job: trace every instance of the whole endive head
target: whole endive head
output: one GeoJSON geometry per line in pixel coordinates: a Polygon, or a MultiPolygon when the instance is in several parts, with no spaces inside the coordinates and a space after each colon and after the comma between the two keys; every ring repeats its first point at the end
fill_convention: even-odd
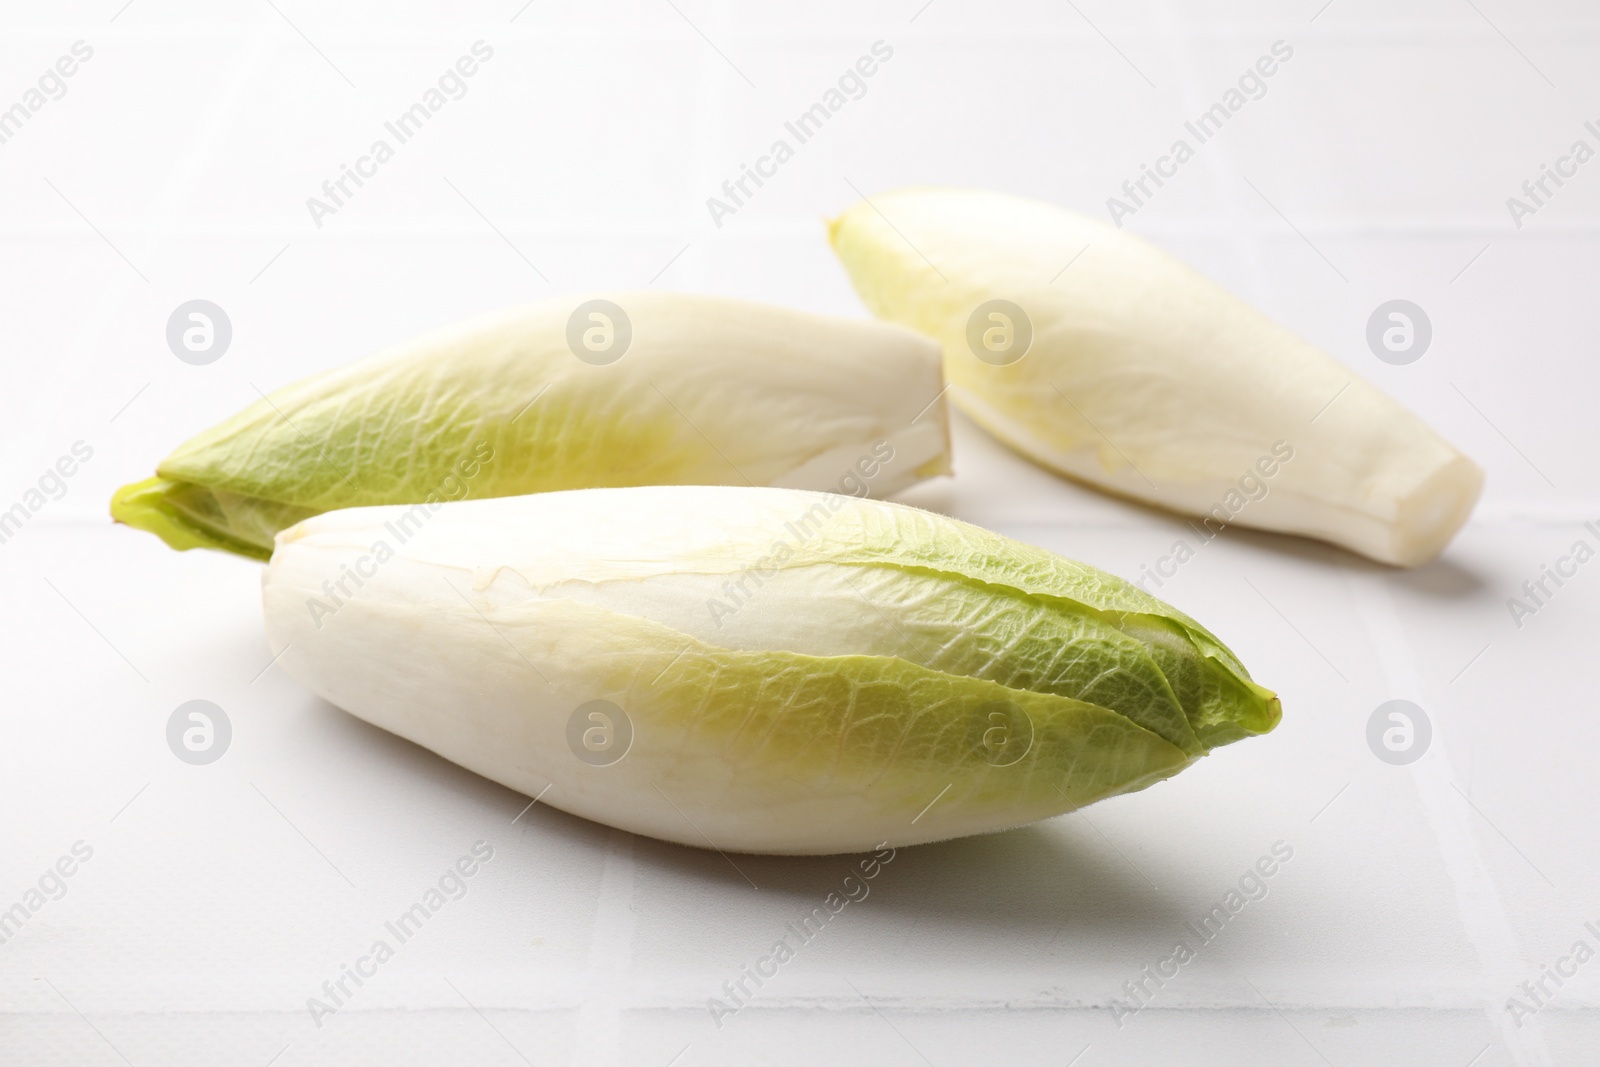
{"type": "Polygon", "coordinates": [[[916,188],[886,192],[851,207],[830,226],[830,239],[863,301],[875,314],[926,333],[942,343],[951,397],[970,417],[1015,449],[1056,471],[1117,493],[1197,516],[1216,529],[1236,524],[1319,537],[1384,562],[1411,566],[1436,557],[1467,519],[1482,487],[1482,470],[1411,412],[1336,360],[1131,231],[1046,203],[989,191],[916,188]]]}
{"type": "Polygon", "coordinates": [[[327,513],[284,531],[263,582],[268,633],[281,667],[334,704],[543,802],[615,826],[688,844],[757,852],[823,853],[927,841],[1018,825],[1161,781],[1216,747],[1273,728],[1280,705],[1215,637],[1191,618],[1114,576],[949,518],[904,506],[833,494],[732,487],[655,487],[579,491],[441,505],[438,509],[366,508],[327,513]]]}
{"type": "Polygon", "coordinates": [[[278,390],[183,444],[157,466],[157,477],[119,489],[111,508],[118,521],[156,533],[175,548],[209,547],[266,559],[278,531],[321,511],[350,506],[429,503],[588,487],[657,484],[775,485],[883,495],[950,468],[938,347],[909,330],[870,320],[846,319],[703,295],[646,291],[560,298],[467,322],[278,390]]]}

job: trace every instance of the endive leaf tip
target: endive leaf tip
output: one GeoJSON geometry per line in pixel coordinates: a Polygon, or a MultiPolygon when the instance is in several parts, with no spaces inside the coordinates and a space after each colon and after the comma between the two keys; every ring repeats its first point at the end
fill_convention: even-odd
{"type": "Polygon", "coordinates": [[[1209,755],[1217,749],[1251,737],[1261,736],[1270,733],[1280,724],[1282,717],[1281,699],[1274,693],[1246,680],[1251,697],[1235,703],[1227,715],[1195,726],[1202,749],[1200,755],[1209,755]]]}
{"type": "Polygon", "coordinates": [[[173,547],[181,550],[193,546],[176,543],[168,535],[173,525],[158,505],[170,482],[158,475],[121,486],[112,495],[109,511],[114,522],[156,534],[173,547]]]}
{"type": "Polygon", "coordinates": [[[1266,698],[1261,708],[1261,714],[1257,719],[1241,724],[1252,735],[1261,735],[1272,732],[1282,721],[1282,705],[1280,696],[1271,691],[1256,687],[1261,695],[1266,698]]]}
{"type": "Polygon", "coordinates": [[[179,551],[201,548],[225,551],[264,561],[270,556],[270,550],[229,535],[225,530],[212,528],[200,522],[192,509],[185,509],[179,499],[182,494],[205,493],[202,488],[159,475],[122,486],[113,493],[109,509],[113,522],[156,535],[169,547],[179,551]]]}

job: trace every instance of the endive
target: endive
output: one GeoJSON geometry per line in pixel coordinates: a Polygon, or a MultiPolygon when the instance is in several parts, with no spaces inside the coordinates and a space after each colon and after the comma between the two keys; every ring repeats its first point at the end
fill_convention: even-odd
{"type": "Polygon", "coordinates": [[[154,532],[176,548],[208,547],[266,559],[278,531],[311,515],[340,507],[502,496],[582,487],[657,484],[755,484],[887,494],[928,476],[949,472],[947,430],[937,347],[914,332],[871,320],[852,320],[703,295],[646,291],[552,300],[467,322],[276,391],[184,444],[157,466],[158,477],[119,489],[111,508],[116,520],[154,532]]]}
{"type": "Polygon", "coordinates": [[[830,853],[928,841],[1014,826],[1151,785],[1180,771],[1213,748],[1274,727],[1280,705],[1216,638],[1192,619],[1116,577],[955,520],[909,507],[836,494],[744,487],[649,487],[584,490],[411,508],[381,507],[327,512],[281,533],[264,581],[266,628],[277,664],[325,700],[491,779],[578,815],[667,841],[758,853],[830,853]]]}
{"type": "Polygon", "coordinates": [[[1406,409],[1307,342],[1264,317],[1190,268],[1130,233],[1054,206],[998,193],[918,188],[892,192],[851,207],[829,227],[832,243],[866,305],[879,316],[920,330],[941,342],[953,399],[967,414],[1007,444],[1048,467],[1111,491],[1205,518],[1213,530],[1232,523],[1323,538],[1383,562],[1413,566],[1436,556],[1466,520],[1482,487],[1481,469],[1406,409]]]}

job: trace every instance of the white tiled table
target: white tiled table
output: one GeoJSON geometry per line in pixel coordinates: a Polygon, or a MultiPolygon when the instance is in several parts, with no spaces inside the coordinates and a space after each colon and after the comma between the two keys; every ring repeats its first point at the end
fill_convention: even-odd
{"type": "MultiPolygon", "coordinates": [[[[1600,116],[1600,14],[1580,2],[1201,2],[821,3],[761,13],[733,3],[341,5],[110,1],[7,7],[0,19],[0,108],[81,39],[95,54],[0,150],[1,508],[81,439],[94,456],[0,553],[3,586],[0,907],[10,906],[80,839],[94,854],[0,951],[0,1061],[8,1064],[504,1064],[987,1063],[1560,1064],[1600,1062],[1600,962],[1588,963],[1520,1027],[1505,1004],[1600,921],[1595,647],[1600,565],[1587,568],[1519,629],[1504,602],[1600,516],[1596,429],[1600,163],[1589,164],[1519,230],[1504,203],[1600,116]],[[903,851],[841,916],[719,1029],[705,1003],[842,879],[847,860],[740,858],[752,887],[719,855],[638,839],[543,808],[501,789],[321,704],[266,664],[255,565],[209,553],[180,554],[105,521],[104,501],[184,438],[280,384],[475,312],[548,294],[656,284],[860,313],[817,221],[863,193],[912,182],[999,187],[1095,211],[1280,38],[1294,60],[1130,222],[1415,407],[1487,467],[1480,513],[1438,564],[1401,574],[1313,544],[1230,529],[1160,592],[1216,630],[1285,702],[1283,726],[1146,792],[1015,833],[903,851]],[[867,87],[720,229],[703,203],[879,39],[895,50],[867,87]],[[304,205],[478,39],[495,50],[467,88],[319,230],[304,205]],[[305,1004],[478,839],[495,858],[336,1015],[314,1026],[305,1004]],[[1254,900],[1120,1028],[1108,1005],[1280,840],[1294,851],[1254,900]],[[1365,347],[1366,317],[1395,296],[1417,301],[1436,327],[1432,350],[1410,367],[1381,365],[1365,347]],[[162,731],[176,705],[199,697],[226,708],[235,737],[219,763],[195,768],[173,758],[162,731]],[[188,367],[165,348],[166,316],[197,296],[227,309],[235,340],[219,363],[188,367]],[[1365,743],[1367,717],[1391,697],[1425,707],[1435,736],[1421,761],[1389,767],[1365,743]]],[[[1077,489],[1031,466],[958,422],[958,476],[905,497],[1132,577],[1171,544],[1181,522],[1077,489]]]]}

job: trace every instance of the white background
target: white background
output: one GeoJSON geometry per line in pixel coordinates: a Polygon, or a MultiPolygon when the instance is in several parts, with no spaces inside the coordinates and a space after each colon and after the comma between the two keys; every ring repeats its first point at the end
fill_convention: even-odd
{"type": "MultiPolygon", "coordinates": [[[[1600,162],[1592,163],[1519,230],[1505,202],[1600,117],[1600,13],[1575,0],[1257,0],[739,4],[714,0],[344,5],[109,1],[5,6],[0,44],[0,108],[11,105],[80,38],[95,54],[0,152],[0,509],[81,439],[94,456],[0,554],[6,639],[0,643],[0,907],[10,906],[79,839],[94,855],[0,953],[0,1060],[8,1064],[512,1064],[977,1063],[1568,1064],[1600,1059],[1600,962],[1591,962],[1521,1027],[1505,1005],[1600,920],[1594,671],[1600,564],[1591,565],[1519,629],[1504,602],[1600,517],[1594,422],[1600,162]],[[211,552],[176,553],[105,518],[106,499],[184,439],[282,384],[475,313],[542,296],[655,284],[862,315],[820,223],[863,194],[912,183],[1003,188],[1095,213],[1280,38],[1295,57],[1131,224],[1411,405],[1488,469],[1479,513],[1438,563],[1403,574],[1309,542],[1230,529],[1161,592],[1221,635],[1284,701],[1283,725],[1156,788],[1018,832],[903,851],[830,928],[719,1030],[705,1002],[841,881],[847,859],[735,858],[635,838],[544,808],[491,784],[320,703],[266,664],[255,564],[211,552]],[[335,1017],[313,1026],[306,1001],[479,838],[496,858],[335,1017]],[[894,58],[738,215],[716,228],[704,202],[880,39],[894,58]],[[304,204],[480,38],[495,57],[320,230],[304,204]],[[1295,852],[1253,904],[1120,1029],[1107,1005],[1278,840],[1295,852]],[[192,768],[167,750],[164,723],[178,703],[199,697],[226,708],[235,737],[219,763],[192,768]],[[163,337],[172,308],[195,297],[218,302],[233,322],[232,348],[210,367],[179,363],[163,337]],[[1391,697],[1417,701],[1435,727],[1427,755],[1405,768],[1379,762],[1365,741],[1368,716],[1391,697]],[[1387,367],[1365,345],[1367,316],[1397,296],[1427,309],[1436,337],[1418,363],[1387,367]]],[[[957,475],[904,497],[1132,577],[1169,548],[1182,523],[1066,484],[958,423],[957,475]]]]}

